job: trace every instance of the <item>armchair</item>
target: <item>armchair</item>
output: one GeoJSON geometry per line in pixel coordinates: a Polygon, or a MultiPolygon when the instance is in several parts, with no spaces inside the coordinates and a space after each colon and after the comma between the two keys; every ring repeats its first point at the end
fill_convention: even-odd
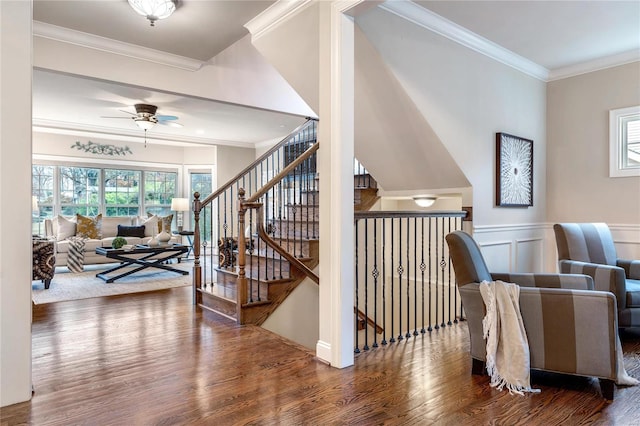
{"type": "Polygon", "coordinates": [[[612,401],[618,368],[617,347],[617,316],[615,296],[611,292],[593,291],[593,279],[587,275],[512,273],[490,273],[477,244],[469,234],[456,230],[446,236],[450,255],[469,328],[473,374],[481,374],[484,370],[486,358],[486,343],[484,339],[482,321],[485,314],[485,307],[479,288],[480,282],[500,280],[520,285],[520,309],[529,344],[531,369],[598,378],[603,396],[612,401]]]}
{"type": "Polygon", "coordinates": [[[628,260],[618,259],[610,230],[605,223],[562,223],[554,225],[558,256],[560,273],[585,274],[593,277],[595,290],[609,291],[615,294],[617,300],[618,326],[622,328],[640,326],[640,260],[628,260]]]}

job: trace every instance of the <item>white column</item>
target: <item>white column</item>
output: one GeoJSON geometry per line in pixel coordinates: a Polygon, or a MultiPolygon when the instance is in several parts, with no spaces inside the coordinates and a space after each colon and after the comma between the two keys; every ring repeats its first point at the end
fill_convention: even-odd
{"type": "Polygon", "coordinates": [[[32,6],[31,1],[17,0],[1,0],[0,5],[0,407],[31,399],[31,393],[31,183],[31,112],[32,36],[31,32],[32,6]]]}
{"type": "Polygon", "coordinates": [[[319,339],[316,349],[317,356],[340,369],[354,364],[354,251],[353,196],[354,118],[354,24],[352,18],[344,14],[346,10],[361,2],[341,2],[320,2],[320,107],[319,138],[321,145],[319,152],[320,176],[320,294],[319,303],[320,321],[319,339]]]}

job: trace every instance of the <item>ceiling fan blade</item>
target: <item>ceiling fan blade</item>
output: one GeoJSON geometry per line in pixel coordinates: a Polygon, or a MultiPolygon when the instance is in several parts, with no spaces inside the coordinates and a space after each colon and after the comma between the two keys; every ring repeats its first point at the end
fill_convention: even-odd
{"type": "Polygon", "coordinates": [[[131,119],[134,117],[129,117],[113,116],[102,116],[99,118],[106,118],[123,119],[131,119]]]}
{"type": "Polygon", "coordinates": [[[171,127],[177,128],[181,128],[184,126],[181,124],[176,122],[170,121],[158,121],[158,124],[171,127]]]}
{"type": "Polygon", "coordinates": [[[129,114],[133,116],[137,116],[137,114],[136,113],[132,113],[128,111],[124,110],[119,110],[119,111],[129,114]]]}
{"type": "Polygon", "coordinates": [[[178,118],[177,116],[169,115],[157,115],[155,116],[158,121],[177,120],[178,118]]]}

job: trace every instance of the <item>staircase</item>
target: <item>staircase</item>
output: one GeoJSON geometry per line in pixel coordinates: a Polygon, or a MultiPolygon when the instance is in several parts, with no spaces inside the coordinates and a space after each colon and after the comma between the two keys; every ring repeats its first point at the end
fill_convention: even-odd
{"type": "MultiPolygon", "coordinates": [[[[319,284],[319,280],[313,270],[319,263],[319,178],[316,172],[316,151],[319,145],[316,140],[315,121],[309,120],[212,195],[200,202],[198,193],[194,194],[196,233],[194,237],[194,269],[195,303],[203,309],[234,320],[242,324],[262,324],[307,276],[319,284]],[[225,244],[220,248],[218,243],[221,238],[225,244]]],[[[378,198],[376,181],[364,170],[356,168],[354,172],[354,210],[368,210],[378,198]]]]}

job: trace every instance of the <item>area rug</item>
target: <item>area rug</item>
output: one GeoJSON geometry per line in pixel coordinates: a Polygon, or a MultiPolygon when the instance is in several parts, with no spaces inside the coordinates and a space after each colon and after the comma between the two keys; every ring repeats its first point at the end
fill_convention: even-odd
{"type": "MultiPolygon", "coordinates": [[[[187,275],[180,275],[176,273],[154,269],[147,269],[118,280],[113,283],[107,283],[95,275],[109,268],[105,265],[86,266],[83,273],[70,273],[67,268],[57,268],[49,289],[44,289],[44,285],[39,281],[32,281],[32,296],[34,304],[44,304],[65,301],[151,291],[188,286],[192,284],[191,274],[187,275]]],[[[192,262],[184,262],[177,264],[171,266],[191,273],[193,266],[192,262]]]]}

